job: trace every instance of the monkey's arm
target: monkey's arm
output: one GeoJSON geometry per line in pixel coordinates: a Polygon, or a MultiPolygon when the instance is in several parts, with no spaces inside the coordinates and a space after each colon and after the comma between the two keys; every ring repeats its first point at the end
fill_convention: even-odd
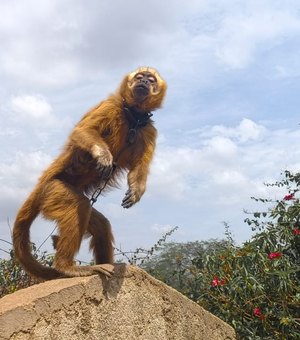
{"type": "Polygon", "coordinates": [[[128,174],[127,178],[128,184],[128,189],[122,202],[123,208],[130,208],[134,204],[140,200],[146,189],[146,185],[149,168],[150,164],[152,160],[156,144],[156,130],[153,126],[152,129],[146,135],[143,148],[136,157],[131,169],[128,174]]]}
{"type": "Polygon", "coordinates": [[[105,120],[101,119],[101,115],[97,115],[92,112],[83,118],[74,129],[71,134],[69,138],[71,143],[88,152],[96,159],[99,167],[108,167],[112,166],[113,158],[110,151],[108,146],[105,142],[101,136],[101,132],[105,127],[105,120]]]}

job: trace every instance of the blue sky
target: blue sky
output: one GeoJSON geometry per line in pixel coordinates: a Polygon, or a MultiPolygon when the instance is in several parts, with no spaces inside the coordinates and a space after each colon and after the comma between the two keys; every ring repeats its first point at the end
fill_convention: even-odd
{"type": "MultiPolygon", "coordinates": [[[[241,242],[249,238],[251,231],[243,222],[243,209],[255,209],[251,196],[270,196],[279,198],[285,193],[265,188],[264,183],[279,179],[281,170],[300,170],[299,138],[300,76],[300,1],[195,0],[163,2],[159,0],[146,1],[46,0],[41,2],[12,0],[0,3],[1,18],[0,27],[0,141],[2,146],[0,150],[0,238],[10,240],[8,221],[12,224],[18,209],[35,184],[38,177],[60,150],[72,128],[84,113],[115,90],[124,75],[141,65],[149,65],[158,69],[169,85],[167,97],[162,109],[154,113],[154,120],[159,132],[158,146],[149,179],[147,192],[140,203],[127,211],[121,208],[120,204],[126,189],[125,185],[104,197],[95,206],[112,221],[117,246],[125,250],[151,246],[170,227],[178,225],[179,229],[172,239],[176,241],[189,241],[224,237],[223,221],[228,222],[237,241],[241,242]]],[[[39,245],[53,228],[53,224],[38,219],[32,229],[32,239],[39,245]]],[[[89,260],[85,245],[78,257],[89,260]]],[[[7,249],[5,243],[0,243],[0,248],[7,249]]],[[[47,242],[44,249],[52,250],[47,242]]]]}

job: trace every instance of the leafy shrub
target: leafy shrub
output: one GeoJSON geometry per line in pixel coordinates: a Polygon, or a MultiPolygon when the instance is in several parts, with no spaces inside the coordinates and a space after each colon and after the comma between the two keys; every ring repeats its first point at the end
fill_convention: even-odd
{"type": "MultiPolygon", "coordinates": [[[[13,250],[9,252],[10,257],[7,259],[0,259],[0,297],[1,297],[7,294],[12,293],[20,289],[28,287],[39,282],[39,281],[30,277],[21,267],[17,262],[15,258],[13,250]]],[[[38,261],[46,265],[52,265],[53,261],[53,256],[46,253],[48,252],[40,252],[32,243],[32,250],[34,254],[38,261]]]]}
{"type": "Polygon", "coordinates": [[[297,194],[300,188],[300,174],[293,175],[286,170],[283,180],[272,185],[286,188],[287,194],[280,200],[258,199],[252,198],[256,201],[272,206],[264,211],[253,213],[251,218],[247,218],[245,222],[255,230],[259,231],[250,240],[238,248],[229,237],[229,245],[204,259],[196,257],[194,263],[199,271],[196,280],[201,283],[197,302],[221,318],[234,326],[241,339],[299,339],[300,324],[300,203],[297,194]]]}

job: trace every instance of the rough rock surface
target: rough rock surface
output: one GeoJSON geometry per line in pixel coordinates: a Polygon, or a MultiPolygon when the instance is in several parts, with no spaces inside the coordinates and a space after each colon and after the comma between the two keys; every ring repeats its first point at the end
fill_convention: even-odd
{"type": "Polygon", "coordinates": [[[203,340],[235,339],[234,330],[228,325],[179,293],[136,267],[120,264],[115,266],[115,275],[109,280],[99,276],[55,280],[42,283],[16,292],[0,299],[0,339],[26,339],[30,340],[41,339],[46,340],[67,339],[75,340],[80,339],[125,340],[162,340],[166,339],[175,340],[183,339],[190,340],[196,339],[203,340]]]}

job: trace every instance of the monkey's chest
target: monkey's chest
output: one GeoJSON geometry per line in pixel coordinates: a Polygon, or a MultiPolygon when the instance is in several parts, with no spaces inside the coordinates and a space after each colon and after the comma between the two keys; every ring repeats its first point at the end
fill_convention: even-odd
{"type": "Polygon", "coordinates": [[[131,135],[127,128],[123,133],[121,137],[116,141],[106,143],[109,145],[110,151],[113,157],[114,163],[117,166],[123,169],[130,170],[133,164],[137,159],[143,148],[143,140],[142,135],[140,130],[136,131],[131,135]]]}

